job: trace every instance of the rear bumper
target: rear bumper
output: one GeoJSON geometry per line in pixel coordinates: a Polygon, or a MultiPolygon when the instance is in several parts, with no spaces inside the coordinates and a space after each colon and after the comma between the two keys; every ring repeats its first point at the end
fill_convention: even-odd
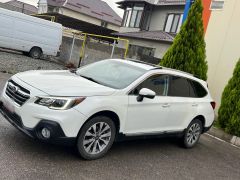
{"type": "Polygon", "coordinates": [[[212,125],[208,127],[204,127],[203,129],[203,133],[205,133],[211,129],[212,125]]]}
{"type": "Polygon", "coordinates": [[[49,143],[54,144],[58,144],[62,145],[71,146],[75,145],[76,139],[77,138],[72,138],[66,137],[61,127],[57,122],[46,120],[42,120],[33,128],[28,128],[23,125],[21,117],[15,113],[10,112],[6,107],[4,107],[2,102],[0,100],[0,112],[5,118],[7,120],[16,128],[23,133],[31,138],[40,140],[40,141],[49,143]],[[50,130],[51,134],[50,138],[49,139],[45,139],[41,134],[41,130],[44,128],[48,128],[50,130]]]}
{"type": "Polygon", "coordinates": [[[204,127],[203,129],[203,133],[205,133],[210,130],[213,125],[214,121],[213,122],[209,127],[204,127]]]}

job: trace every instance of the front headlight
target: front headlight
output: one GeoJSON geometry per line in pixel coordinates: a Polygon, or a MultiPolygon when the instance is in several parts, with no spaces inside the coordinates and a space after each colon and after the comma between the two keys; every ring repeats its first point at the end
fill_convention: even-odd
{"type": "Polygon", "coordinates": [[[66,110],[71,108],[81,103],[81,102],[85,100],[85,97],[74,98],[70,98],[54,97],[38,97],[38,98],[35,102],[35,104],[40,104],[38,105],[46,106],[51,109],[58,110],[66,110]]]}

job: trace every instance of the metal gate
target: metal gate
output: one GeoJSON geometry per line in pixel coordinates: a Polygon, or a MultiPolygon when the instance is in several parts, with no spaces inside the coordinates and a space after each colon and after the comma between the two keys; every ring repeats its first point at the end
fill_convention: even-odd
{"type": "Polygon", "coordinates": [[[126,39],[118,38],[109,36],[105,36],[94,34],[83,33],[78,31],[68,29],[64,31],[64,36],[67,36],[72,38],[71,45],[69,45],[70,51],[65,49],[65,52],[69,52],[69,57],[68,61],[72,63],[76,66],[78,67],[95,62],[100,60],[112,58],[116,58],[125,59],[127,56],[129,45],[129,41],[126,39]]]}

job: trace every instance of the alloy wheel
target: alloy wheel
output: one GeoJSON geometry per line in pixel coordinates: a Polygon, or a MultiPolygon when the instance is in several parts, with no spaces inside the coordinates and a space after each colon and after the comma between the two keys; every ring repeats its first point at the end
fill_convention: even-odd
{"type": "Polygon", "coordinates": [[[190,146],[191,145],[195,144],[198,140],[200,136],[201,132],[201,128],[199,124],[198,123],[194,123],[194,125],[193,123],[189,129],[188,128],[187,137],[187,142],[190,146]]]}
{"type": "Polygon", "coordinates": [[[101,153],[108,145],[111,139],[112,132],[110,127],[107,123],[103,122],[98,122],[94,124],[86,131],[83,141],[83,145],[84,149],[88,154],[92,154],[93,155],[101,153]]]}

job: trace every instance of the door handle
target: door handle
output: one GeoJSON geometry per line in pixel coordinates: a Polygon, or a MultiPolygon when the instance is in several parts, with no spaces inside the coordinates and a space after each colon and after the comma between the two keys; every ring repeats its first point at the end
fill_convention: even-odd
{"type": "Polygon", "coordinates": [[[195,103],[191,105],[194,107],[197,107],[198,105],[199,104],[195,103]]]}
{"type": "Polygon", "coordinates": [[[167,103],[162,105],[163,108],[167,108],[170,107],[170,104],[167,103]]]}

